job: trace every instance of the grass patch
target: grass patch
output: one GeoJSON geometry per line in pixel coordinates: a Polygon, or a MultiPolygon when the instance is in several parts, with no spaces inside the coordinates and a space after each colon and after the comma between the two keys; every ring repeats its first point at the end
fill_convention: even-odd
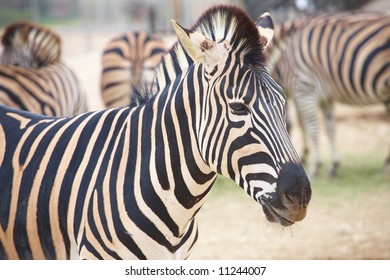
{"type": "Polygon", "coordinates": [[[339,204],[350,203],[361,200],[362,197],[369,196],[379,196],[384,194],[390,192],[390,179],[384,168],[384,160],[377,154],[363,154],[355,155],[342,155],[342,162],[339,168],[338,176],[334,178],[330,178],[326,176],[326,170],[321,170],[323,171],[318,178],[311,180],[312,190],[312,198],[324,206],[333,207],[337,207],[339,204]]]}
{"type": "Polygon", "coordinates": [[[234,181],[229,178],[224,177],[219,175],[211,191],[211,195],[214,196],[220,196],[228,193],[237,192],[243,192],[242,188],[237,185],[234,181]]]}
{"type": "MultiPolygon", "coordinates": [[[[358,155],[343,155],[341,164],[339,168],[338,176],[334,178],[327,177],[325,167],[322,171],[319,177],[311,180],[311,184],[314,198],[321,201],[326,204],[331,203],[336,199],[338,201],[349,201],[377,191],[383,191],[390,192],[390,179],[384,170],[384,160],[377,154],[363,154],[358,155]]],[[[211,197],[216,197],[235,192],[239,192],[243,193],[242,189],[234,183],[231,179],[219,176],[214,185],[211,192],[211,197]]]]}
{"type": "Polygon", "coordinates": [[[324,195],[331,194],[337,194],[346,190],[348,191],[359,192],[363,191],[366,192],[375,189],[382,188],[386,188],[390,190],[390,179],[384,169],[384,161],[376,155],[371,155],[367,154],[365,155],[348,155],[342,157],[342,163],[339,169],[338,176],[335,178],[330,178],[323,174],[322,174],[317,178],[311,181],[313,188],[318,188],[324,195]]]}

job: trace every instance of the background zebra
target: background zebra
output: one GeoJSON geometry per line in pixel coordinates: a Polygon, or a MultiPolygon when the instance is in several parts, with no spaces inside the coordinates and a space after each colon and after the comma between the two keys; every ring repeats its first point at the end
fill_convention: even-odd
{"type": "Polygon", "coordinates": [[[61,60],[61,41],[59,36],[50,30],[42,26],[28,22],[22,21],[10,24],[6,28],[2,38],[2,42],[4,49],[0,57],[0,104],[36,113],[43,114],[50,116],[68,116],[87,111],[87,102],[85,93],[80,84],[79,80],[71,69],[64,64],[61,60]]]}
{"type": "Polygon", "coordinates": [[[147,88],[151,87],[154,76],[154,71],[161,59],[165,51],[165,47],[164,43],[159,37],[143,32],[129,32],[112,39],[104,49],[102,59],[101,92],[103,101],[107,108],[112,108],[129,105],[130,99],[131,86],[138,88],[144,86],[147,88]]]}
{"type": "Polygon", "coordinates": [[[130,106],[81,114],[68,118],[50,118],[0,106],[0,258],[69,258],[140,259],[187,258],[194,247],[198,234],[195,217],[203,204],[218,174],[232,179],[261,206],[268,220],[287,226],[304,219],[311,196],[310,184],[286,131],[284,106],[286,96],[265,70],[263,53],[273,34],[273,25],[268,13],[259,18],[256,25],[241,9],[231,6],[216,6],[203,14],[191,31],[172,22],[180,42],[165,56],[157,71],[157,92],[152,95],[135,92],[138,98],[130,106]]]}
{"type": "MultiPolygon", "coordinates": [[[[274,43],[269,55],[269,70],[274,79],[293,97],[297,108],[299,122],[304,135],[304,145],[303,160],[307,156],[309,149],[308,141],[312,155],[310,175],[318,176],[320,161],[318,147],[318,136],[317,109],[320,108],[324,116],[327,134],[330,142],[332,155],[332,162],[328,173],[332,176],[336,175],[339,159],[335,143],[334,102],[339,102],[352,105],[362,105],[386,102],[390,97],[390,17],[384,14],[368,12],[364,13],[347,13],[327,14],[287,23],[277,27],[274,43]]],[[[386,162],[390,165],[390,154],[386,162]]]]}

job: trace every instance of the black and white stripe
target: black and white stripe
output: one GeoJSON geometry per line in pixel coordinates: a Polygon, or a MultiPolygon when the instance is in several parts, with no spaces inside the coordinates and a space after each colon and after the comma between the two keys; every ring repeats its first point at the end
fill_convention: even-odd
{"type": "Polygon", "coordinates": [[[129,32],[114,38],[108,43],[103,52],[102,61],[101,88],[102,99],[107,108],[112,108],[126,106],[130,103],[131,86],[138,88],[144,86],[148,88],[152,86],[156,66],[160,63],[162,57],[165,52],[165,46],[163,41],[155,35],[149,34],[145,32],[129,32]]]}
{"type": "Polygon", "coordinates": [[[191,31],[173,23],[180,42],[164,58],[157,71],[157,92],[142,102],[125,107],[87,113],[68,118],[49,118],[0,106],[0,258],[21,259],[50,259],[67,258],[104,259],[168,259],[187,258],[193,249],[198,236],[196,216],[204,202],[218,174],[231,178],[262,206],[268,220],[288,226],[304,218],[311,195],[310,184],[287,134],[284,111],[285,95],[265,70],[262,53],[270,39],[269,14],[257,21],[261,32],[241,9],[230,6],[218,6],[206,11],[191,31]]]}
{"type": "Polygon", "coordinates": [[[83,89],[78,78],[72,70],[61,61],[61,41],[59,36],[50,30],[40,25],[22,21],[13,23],[6,27],[2,39],[4,50],[0,57],[0,104],[36,113],[43,114],[50,116],[69,116],[87,111],[87,105],[86,94],[83,89]]]}
{"type": "Polygon", "coordinates": [[[318,146],[318,133],[317,112],[320,107],[326,123],[325,127],[331,145],[332,163],[328,172],[332,176],[336,175],[339,159],[335,143],[334,102],[360,106],[368,104],[384,103],[390,99],[390,17],[384,14],[369,12],[353,12],[347,13],[328,14],[302,19],[276,27],[275,43],[269,55],[269,69],[271,74],[293,98],[297,107],[298,117],[304,136],[304,158],[309,150],[309,142],[312,156],[311,162],[312,166],[310,172],[312,176],[318,176],[320,161],[318,146]]]}

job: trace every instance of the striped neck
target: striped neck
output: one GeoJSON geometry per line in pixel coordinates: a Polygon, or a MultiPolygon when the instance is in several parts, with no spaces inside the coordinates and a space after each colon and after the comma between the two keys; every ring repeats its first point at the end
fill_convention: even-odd
{"type": "MultiPolygon", "coordinates": [[[[186,257],[197,238],[197,228],[194,220],[195,216],[205,201],[210,190],[217,176],[204,161],[199,150],[196,132],[196,116],[201,115],[199,104],[195,104],[195,98],[202,90],[198,86],[196,93],[194,88],[187,85],[187,80],[178,79],[171,82],[175,85],[175,91],[168,86],[144,104],[135,108],[130,111],[129,130],[127,134],[132,139],[136,138],[138,145],[130,145],[129,164],[135,160],[139,166],[135,167],[136,172],[134,180],[135,190],[126,189],[130,192],[141,193],[143,198],[147,200],[147,206],[143,211],[150,208],[159,209],[150,213],[153,222],[165,227],[165,235],[158,238],[172,254],[179,254],[181,258],[186,257]],[[137,150],[131,150],[137,146],[137,150]]],[[[194,75],[192,68],[186,76],[194,75]]],[[[132,208],[132,201],[130,200],[127,207],[132,208]]],[[[157,231],[153,231],[157,235],[161,234],[157,231]]]]}

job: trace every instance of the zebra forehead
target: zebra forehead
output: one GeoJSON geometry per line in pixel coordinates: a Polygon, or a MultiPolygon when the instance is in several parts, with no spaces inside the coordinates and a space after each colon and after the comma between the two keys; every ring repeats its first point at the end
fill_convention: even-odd
{"type": "Polygon", "coordinates": [[[191,29],[201,33],[216,42],[224,40],[228,41],[235,53],[243,56],[246,63],[254,65],[259,65],[264,63],[264,56],[261,45],[260,35],[256,25],[241,8],[228,5],[218,5],[207,10],[198,20],[191,29]]]}

